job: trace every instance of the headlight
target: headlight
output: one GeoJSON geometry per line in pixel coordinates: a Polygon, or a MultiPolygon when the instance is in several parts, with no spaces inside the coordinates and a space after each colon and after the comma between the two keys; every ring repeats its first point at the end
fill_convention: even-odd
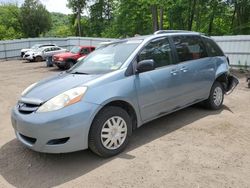
{"type": "Polygon", "coordinates": [[[23,96],[28,93],[31,89],[37,85],[37,83],[34,83],[32,84],[25,89],[21,94],[21,96],[23,96]]]}
{"type": "Polygon", "coordinates": [[[62,58],[57,59],[60,61],[61,61],[65,60],[62,58]]]}
{"type": "Polygon", "coordinates": [[[46,112],[58,110],[65,107],[78,102],[81,100],[87,89],[87,87],[78,87],[69,90],[51,99],[42,105],[37,111],[38,112],[46,112]]]}

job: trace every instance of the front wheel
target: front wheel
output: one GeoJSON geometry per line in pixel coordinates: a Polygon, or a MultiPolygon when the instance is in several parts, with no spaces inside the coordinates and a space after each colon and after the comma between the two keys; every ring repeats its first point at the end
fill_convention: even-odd
{"type": "Polygon", "coordinates": [[[35,61],[38,62],[40,62],[44,59],[40,56],[36,56],[38,57],[35,57],[35,61]]]}
{"type": "Polygon", "coordinates": [[[74,62],[72,61],[67,61],[65,65],[65,69],[70,69],[74,64],[74,62]]]}
{"type": "Polygon", "coordinates": [[[106,107],[98,114],[94,120],[90,129],[89,138],[89,148],[95,153],[102,157],[108,157],[113,156],[123,151],[128,143],[130,135],[132,134],[132,122],[130,117],[126,111],[119,107],[111,106],[110,107],[106,107]]]}
{"type": "Polygon", "coordinates": [[[222,84],[219,82],[214,82],[214,83],[211,89],[209,97],[205,102],[204,100],[206,107],[208,107],[209,109],[216,110],[221,109],[223,104],[224,98],[224,92],[222,84]]]}

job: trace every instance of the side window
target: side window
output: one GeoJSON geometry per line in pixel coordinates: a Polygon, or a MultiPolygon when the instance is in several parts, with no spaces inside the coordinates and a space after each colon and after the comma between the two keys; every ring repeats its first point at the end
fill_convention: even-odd
{"type": "Polygon", "coordinates": [[[205,46],[204,46],[200,37],[192,36],[177,36],[173,38],[179,60],[181,62],[198,59],[202,58],[207,57],[205,46]]]}
{"type": "Polygon", "coordinates": [[[51,51],[57,51],[61,49],[57,47],[55,47],[51,49],[53,50],[51,51]]]}
{"type": "Polygon", "coordinates": [[[167,38],[163,38],[165,39],[159,39],[152,41],[148,44],[144,48],[140,53],[138,56],[138,60],[140,61],[144,60],[153,59],[155,62],[155,68],[160,67],[166,66],[172,64],[173,64],[172,51],[170,45],[170,44],[167,38]]]}
{"type": "Polygon", "coordinates": [[[208,52],[210,54],[208,55],[213,57],[217,56],[224,56],[224,53],[222,51],[214,41],[208,38],[203,38],[208,52]]]}
{"type": "Polygon", "coordinates": [[[82,48],[80,53],[83,54],[89,54],[89,49],[87,48],[82,48]]]}

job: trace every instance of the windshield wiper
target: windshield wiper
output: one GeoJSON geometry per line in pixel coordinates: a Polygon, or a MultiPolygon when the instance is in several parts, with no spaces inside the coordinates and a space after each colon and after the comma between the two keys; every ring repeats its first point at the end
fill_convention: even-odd
{"type": "Polygon", "coordinates": [[[79,74],[88,75],[89,73],[82,72],[76,71],[74,72],[70,72],[70,74],[79,74]]]}

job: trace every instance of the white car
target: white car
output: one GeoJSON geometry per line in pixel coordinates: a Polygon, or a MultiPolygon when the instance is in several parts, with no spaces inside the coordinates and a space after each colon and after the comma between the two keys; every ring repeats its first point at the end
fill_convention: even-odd
{"type": "Polygon", "coordinates": [[[48,57],[52,56],[56,54],[62,53],[67,51],[67,49],[64,49],[57,46],[47,46],[49,47],[44,47],[33,50],[31,50],[25,53],[23,57],[25,59],[30,61],[34,61],[39,62],[44,60],[48,57]]]}
{"type": "Polygon", "coordinates": [[[48,44],[44,43],[46,44],[36,44],[31,47],[32,48],[26,49],[21,49],[21,57],[22,59],[25,53],[31,50],[35,50],[43,47],[52,46],[57,46],[54,44],[46,43],[48,44]]]}

